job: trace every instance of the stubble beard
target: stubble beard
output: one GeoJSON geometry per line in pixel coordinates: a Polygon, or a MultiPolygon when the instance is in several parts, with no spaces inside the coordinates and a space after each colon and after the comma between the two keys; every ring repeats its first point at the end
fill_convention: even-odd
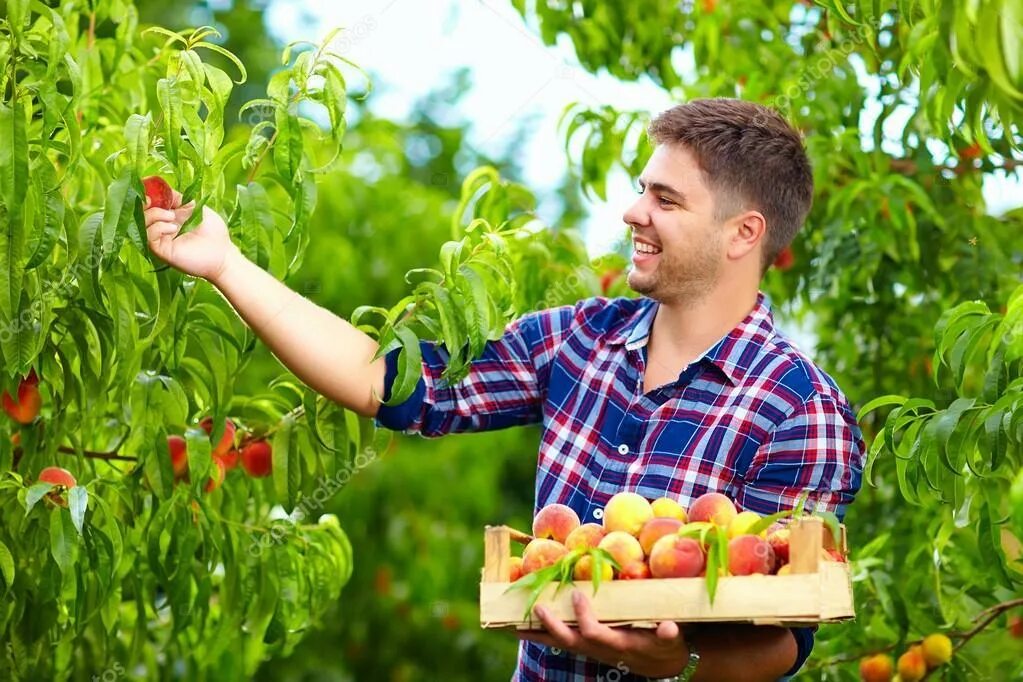
{"type": "Polygon", "coordinates": [[[640,272],[634,267],[628,272],[627,282],[634,291],[666,305],[693,306],[707,296],[717,284],[720,270],[720,262],[717,250],[717,240],[712,239],[699,244],[687,253],[673,253],[663,250],[654,269],[648,272],[640,272]]]}

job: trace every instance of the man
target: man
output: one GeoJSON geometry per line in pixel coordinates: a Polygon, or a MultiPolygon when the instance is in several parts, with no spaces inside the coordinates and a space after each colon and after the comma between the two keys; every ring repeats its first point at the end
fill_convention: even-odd
{"type": "MultiPolygon", "coordinates": [[[[758,282],[803,223],[812,202],[812,173],[799,136],[780,116],[765,107],[735,100],[697,100],[663,112],[649,127],[656,149],[639,179],[640,196],[623,217],[632,230],[634,251],[628,284],[644,297],[636,299],[589,299],[570,306],[529,314],[510,324],[502,338],[489,343],[465,380],[451,387],[439,380],[448,356],[443,348],[423,343],[423,375],[412,397],[401,405],[381,407],[374,395],[388,397],[396,372],[396,352],[371,363],[378,344],[344,321],[301,297],[244,258],[230,242],[223,220],[208,208],[198,229],[174,239],[190,209],[145,211],[150,247],[157,256],[188,273],[208,278],[285,365],[315,390],[386,427],[429,436],[542,422],[536,487],[536,509],[555,501],[570,505],[585,522],[601,520],[603,505],[617,491],[632,490],[650,499],[668,495],[684,504],[707,491],[724,491],[742,508],[767,513],[793,507],[804,492],[813,506],[842,515],[862,482],[863,442],[852,411],[834,382],[778,333],[758,282]]],[[[575,599],[579,626],[570,627],[539,608],[543,631],[523,633],[516,680],[617,680],[672,677],[700,680],[775,680],[799,669],[812,647],[813,629],[718,625],[681,629],[677,623],[661,623],[655,631],[610,628],[596,621],[585,598],[575,599]]]]}

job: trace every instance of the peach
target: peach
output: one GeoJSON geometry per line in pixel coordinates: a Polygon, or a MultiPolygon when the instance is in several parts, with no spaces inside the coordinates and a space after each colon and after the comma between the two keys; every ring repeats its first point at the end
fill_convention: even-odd
{"type": "Polygon", "coordinates": [[[580,526],[580,520],[576,512],[565,504],[548,504],[538,512],[533,521],[532,528],[534,538],[552,539],[560,543],[565,543],[568,536],[571,532],[580,526]]]}
{"type": "Polygon", "coordinates": [[[609,532],[623,531],[634,536],[638,535],[644,523],[653,517],[653,511],[649,502],[638,494],[630,492],[623,492],[615,495],[609,500],[604,509],[603,525],[609,532]]]}
{"type": "Polygon", "coordinates": [[[655,578],[671,578],[694,577],[700,575],[705,568],[706,558],[700,544],[694,539],[681,537],[677,535],[666,535],[655,542],[650,555],[649,566],[651,575],[655,578]]]}
{"type": "Polygon", "coordinates": [[[846,559],[842,553],[836,549],[827,549],[826,552],[831,560],[838,562],[845,563],[846,559]]]}
{"type": "Polygon", "coordinates": [[[76,487],[76,478],[67,470],[63,468],[54,466],[43,468],[38,477],[38,482],[42,482],[49,483],[55,486],[62,486],[68,488],[76,487]]]}
{"type": "Polygon", "coordinates": [[[622,567],[619,577],[622,580],[632,580],[647,579],[651,577],[650,569],[646,563],[642,561],[632,561],[622,567]]]}
{"type": "Polygon", "coordinates": [[[172,435],[167,438],[167,443],[169,451],[174,475],[176,479],[183,478],[186,474],[188,469],[187,450],[187,445],[186,441],[182,436],[176,435],[172,435]]]}
{"type": "Polygon", "coordinates": [[[642,547],[637,539],[629,533],[620,530],[608,533],[599,543],[598,547],[607,551],[614,559],[620,568],[633,561],[641,561],[645,558],[642,547]]]}
{"type": "Polygon", "coordinates": [[[863,682],[889,682],[892,676],[893,670],[893,663],[891,658],[884,654],[878,654],[862,659],[860,665],[860,676],[863,682]]]}
{"type": "Polygon", "coordinates": [[[240,461],[240,450],[233,448],[219,458],[224,464],[227,471],[231,471],[237,467],[240,461]]]}
{"type": "Polygon", "coordinates": [[[565,540],[566,547],[570,551],[598,546],[601,539],[606,535],[606,531],[601,525],[594,523],[587,523],[581,525],[572,531],[565,540]]]}
{"type": "MultiPolygon", "coordinates": [[[[580,558],[576,564],[573,571],[573,576],[575,580],[591,580],[593,577],[593,557],[588,555],[580,558]]],[[[602,564],[601,575],[601,579],[605,581],[613,580],[613,568],[609,561],[602,564]]]]}
{"type": "Polygon", "coordinates": [[[907,651],[900,656],[897,662],[897,668],[898,674],[902,682],[917,682],[923,678],[927,672],[926,663],[919,645],[914,645],[907,651]]]}
{"type": "MultiPolygon", "coordinates": [[[[749,511],[743,511],[737,514],[728,526],[727,534],[730,539],[741,535],[750,534],[751,527],[761,520],[761,516],[755,512],[749,511]]],[[[766,530],[758,535],[766,536],[766,530]]]]}
{"type": "Polygon", "coordinates": [[[739,576],[757,573],[767,575],[773,572],[775,560],[774,552],[767,540],[758,536],[752,535],[739,535],[728,542],[728,560],[729,572],[733,575],[739,576]]]}
{"type": "Polygon", "coordinates": [[[651,503],[651,507],[654,517],[663,518],[673,518],[677,519],[683,523],[686,523],[688,519],[685,509],[676,501],[667,497],[662,497],[651,503]]]}
{"type": "Polygon", "coordinates": [[[168,183],[160,176],[149,176],[142,179],[145,194],[151,202],[151,206],[163,209],[170,209],[173,204],[173,195],[172,190],[168,183]]]}
{"type": "Polygon", "coordinates": [[[644,524],[639,534],[638,538],[641,546],[646,556],[649,556],[655,542],[662,537],[669,534],[676,534],[683,525],[682,521],[676,518],[655,516],[644,524]]]}
{"type": "Polygon", "coordinates": [[[568,551],[562,543],[549,539],[539,538],[531,541],[525,548],[522,559],[522,574],[526,575],[554,564],[566,555],[568,551]]]}
{"type": "Polygon", "coordinates": [[[788,562],[790,557],[789,551],[789,547],[791,531],[787,527],[777,524],[768,529],[767,540],[774,551],[777,559],[783,563],[788,562]]]}
{"type": "Polygon", "coordinates": [[[953,646],[951,640],[944,634],[936,633],[928,636],[921,642],[921,651],[925,662],[928,668],[932,668],[937,667],[946,663],[951,659],[953,651],[953,646]]]}
{"type": "Polygon", "coordinates": [[[270,475],[272,471],[272,450],[270,444],[263,440],[259,440],[248,443],[244,446],[241,452],[241,456],[242,466],[249,475],[253,477],[264,477],[270,475]]]}
{"type": "Polygon", "coordinates": [[[1015,616],[1009,620],[1008,628],[1011,636],[1017,639],[1023,639],[1023,617],[1015,616]]]}
{"type": "Polygon", "coordinates": [[[700,496],[690,506],[688,514],[690,522],[710,522],[716,525],[727,528],[738,513],[734,504],[726,495],[715,492],[711,492],[700,496]]]}
{"type": "Polygon", "coordinates": [[[38,379],[33,368],[27,377],[21,380],[18,387],[16,400],[5,390],[0,401],[5,412],[13,419],[19,423],[25,425],[32,423],[39,414],[41,406],[41,397],[38,388],[38,379]]]}
{"type": "MultiPolygon", "coordinates": [[[[213,448],[211,454],[215,457],[223,457],[233,447],[236,428],[232,421],[229,418],[225,423],[224,431],[219,441],[213,448]]],[[[214,424],[211,417],[206,417],[200,423],[201,428],[210,436],[214,430],[214,424]]]]}
{"type": "Polygon", "coordinates": [[[777,570],[775,574],[780,576],[781,575],[790,575],[792,571],[791,564],[786,563],[780,566],[777,570]]]}
{"type": "Polygon", "coordinates": [[[523,576],[523,559],[520,557],[511,557],[510,561],[509,582],[514,582],[523,576]]]}

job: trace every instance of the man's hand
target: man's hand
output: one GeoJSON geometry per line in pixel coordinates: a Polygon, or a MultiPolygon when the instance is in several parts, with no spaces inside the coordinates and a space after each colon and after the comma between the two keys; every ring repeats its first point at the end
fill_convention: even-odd
{"type": "Polygon", "coordinates": [[[573,604],[579,627],[570,627],[541,606],[535,607],[534,612],[543,625],[545,631],[523,631],[518,633],[519,639],[532,641],[551,647],[559,647],[618,668],[626,672],[651,677],[669,677],[681,673],[688,659],[688,651],[683,634],[675,622],[663,622],[653,631],[609,627],[599,622],[594,615],[589,601],[583,593],[576,590],[573,594],[573,604]]]}
{"type": "Polygon", "coordinates": [[[149,248],[159,258],[173,267],[191,275],[214,280],[222,273],[229,257],[238,249],[231,241],[224,219],[210,208],[204,206],[202,222],[187,234],[178,236],[181,226],[191,215],[194,209],[194,202],[181,206],[182,195],[175,191],[171,210],[150,206],[148,198],[145,219],[149,248]]]}

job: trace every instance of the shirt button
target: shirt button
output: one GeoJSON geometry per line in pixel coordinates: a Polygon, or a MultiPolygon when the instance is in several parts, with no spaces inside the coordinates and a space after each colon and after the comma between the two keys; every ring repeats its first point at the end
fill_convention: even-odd
{"type": "Polygon", "coordinates": [[[592,513],[594,519],[600,520],[604,517],[604,512],[602,508],[596,508],[592,513]]]}
{"type": "Polygon", "coordinates": [[[629,452],[629,447],[625,444],[623,443],[618,446],[618,450],[619,454],[623,455],[627,455],[629,452]]]}
{"type": "Polygon", "coordinates": [[[559,648],[557,647],[553,647],[550,649],[550,653],[556,656],[560,655],[563,651],[559,648]]]}

